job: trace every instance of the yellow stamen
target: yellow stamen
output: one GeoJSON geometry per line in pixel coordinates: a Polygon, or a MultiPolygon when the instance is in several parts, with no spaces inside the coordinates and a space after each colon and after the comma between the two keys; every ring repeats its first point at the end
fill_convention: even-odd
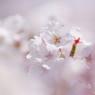
{"type": "Polygon", "coordinates": [[[60,43],[60,36],[59,38],[55,37],[54,40],[55,42],[53,43],[60,43]]]}
{"type": "Polygon", "coordinates": [[[61,58],[66,58],[66,56],[64,52],[60,49],[59,50],[61,54],[60,55],[61,58]]]}

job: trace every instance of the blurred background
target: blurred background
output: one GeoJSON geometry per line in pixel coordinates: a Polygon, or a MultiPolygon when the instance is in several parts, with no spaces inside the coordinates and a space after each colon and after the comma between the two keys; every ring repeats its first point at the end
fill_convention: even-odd
{"type": "MultiPolygon", "coordinates": [[[[88,41],[92,41],[92,43],[95,43],[95,0],[0,0],[0,95],[40,95],[38,94],[33,94],[31,91],[33,83],[32,84],[31,79],[29,79],[27,74],[28,72],[28,67],[32,65],[32,61],[27,60],[26,57],[26,56],[29,52],[28,46],[28,42],[31,37],[32,39],[34,35],[38,35],[41,28],[46,26],[48,22],[48,20],[54,20],[64,24],[66,31],[70,31],[72,27],[78,26],[79,27],[80,27],[86,40],[88,41]]],[[[64,95],[68,95],[70,94],[66,94],[64,95]]]]}
{"type": "Polygon", "coordinates": [[[95,29],[94,30],[95,16],[95,0],[63,0],[0,0],[0,17],[1,19],[7,17],[11,15],[13,16],[14,15],[19,14],[24,17],[27,22],[29,25],[33,34],[37,34],[41,27],[46,26],[47,23],[49,19],[52,19],[64,24],[66,28],[69,31],[72,27],[77,26],[81,28],[85,36],[85,37],[90,35],[89,39],[91,39],[92,41],[93,35],[90,34],[93,33],[94,33],[95,29]],[[85,34],[86,32],[86,36],[85,34]]]}

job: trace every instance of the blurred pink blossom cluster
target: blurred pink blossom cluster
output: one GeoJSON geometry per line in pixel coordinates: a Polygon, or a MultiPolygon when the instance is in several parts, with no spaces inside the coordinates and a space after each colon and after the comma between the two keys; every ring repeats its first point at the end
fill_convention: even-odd
{"type": "Polygon", "coordinates": [[[17,14],[18,15],[10,16],[0,20],[0,48],[1,64],[2,62],[12,64],[17,63],[15,64],[20,64],[24,65],[23,64],[27,66],[30,65],[27,63],[30,63],[29,60],[27,60],[25,56],[28,54],[29,50],[27,44],[29,39],[32,38],[32,34],[30,30],[30,28],[25,20],[21,15],[17,14]]]}
{"type": "Polygon", "coordinates": [[[26,79],[27,73],[27,69],[30,64],[30,61],[26,59],[26,54],[29,52],[27,44],[29,39],[33,36],[32,35],[28,25],[23,17],[19,15],[14,15],[16,16],[10,16],[6,18],[0,20],[0,78],[1,76],[0,81],[0,95],[25,95],[27,94],[23,94],[27,92],[27,88],[25,82],[26,80],[27,82],[27,77],[26,79]],[[26,86],[26,91],[25,89],[26,86]]]}
{"type": "Polygon", "coordinates": [[[70,31],[71,32],[66,32],[64,26],[58,22],[53,21],[49,21],[47,27],[45,27],[41,28],[39,35],[40,36],[34,36],[34,39],[30,39],[29,43],[28,44],[30,51],[30,52],[26,57],[31,60],[33,61],[33,65],[29,67],[29,70],[28,75],[30,76],[31,80],[32,81],[38,82],[43,84],[37,86],[36,90],[37,91],[33,90],[35,94],[32,95],[94,95],[95,93],[95,76],[94,72],[95,68],[95,46],[91,45],[91,42],[86,41],[83,35],[82,34],[81,29],[77,27],[72,28],[70,31]]]}
{"type": "Polygon", "coordinates": [[[26,52],[25,47],[24,48],[22,47],[26,45],[24,44],[28,41],[31,34],[30,33],[29,27],[25,20],[22,16],[18,15],[14,15],[16,16],[10,16],[4,19],[1,19],[0,22],[0,32],[1,30],[0,35],[0,44],[1,44],[12,47],[19,48],[22,52],[26,52]]]}

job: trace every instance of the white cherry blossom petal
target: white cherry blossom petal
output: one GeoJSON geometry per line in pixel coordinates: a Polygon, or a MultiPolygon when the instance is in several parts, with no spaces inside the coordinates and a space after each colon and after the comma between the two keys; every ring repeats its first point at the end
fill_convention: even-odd
{"type": "Polygon", "coordinates": [[[91,50],[90,46],[85,47],[82,51],[82,56],[84,57],[88,57],[89,55],[90,53],[91,55],[92,48],[91,50]]]}
{"type": "Polygon", "coordinates": [[[82,37],[82,34],[80,28],[76,27],[74,27],[70,32],[71,35],[77,39],[82,37]]]}

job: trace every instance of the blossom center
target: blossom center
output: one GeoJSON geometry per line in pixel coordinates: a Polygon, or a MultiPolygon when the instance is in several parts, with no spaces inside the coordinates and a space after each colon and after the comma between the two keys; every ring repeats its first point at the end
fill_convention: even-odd
{"type": "Polygon", "coordinates": [[[85,57],[87,62],[91,62],[92,60],[91,54],[90,53],[88,57],[85,57]]]}
{"type": "Polygon", "coordinates": [[[53,56],[50,52],[49,53],[45,55],[45,57],[50,58],[53,56]]]}
{"type": "Polygon", "coordinates": [[[54,43],[60,43],[60,39],[62,38],[59,37],[55,37],[54,39],[54,43]]]}
{"type": "Polygon", "coordinates": [[[75,40],[75,44],[81,43],[80,42],[80,38],[76,39],[75,40]]]}

